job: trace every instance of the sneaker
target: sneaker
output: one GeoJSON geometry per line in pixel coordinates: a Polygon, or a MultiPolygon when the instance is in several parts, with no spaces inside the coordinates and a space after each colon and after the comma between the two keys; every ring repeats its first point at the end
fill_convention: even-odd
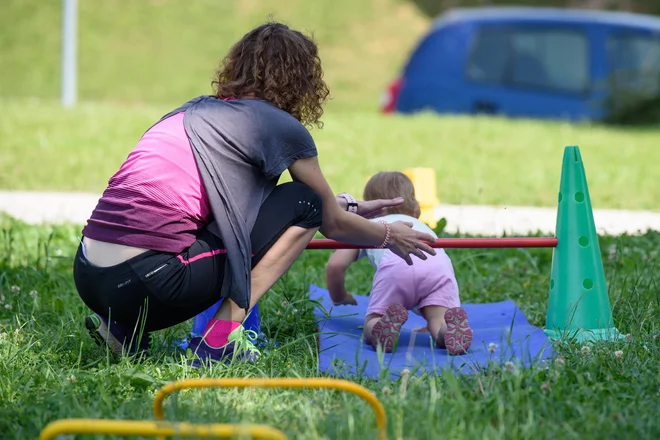
{"type": "Polygon", "coordinates": [[[251,330],[245,330],[243,326],[239,326],[228,335],[228,343],[221,347],[217,348],[209,346],[203,337],[192,337],[187,348],[195,359],[192,362],[192,366],[198,368],[203,365],[207,365],[213,362],[222,362],[234,360],[245,361],[250,363],[254,362],[258,359],[260,352],[255,346],[253,342],[257,336],[255,332],[251,330]]]}
{"type": "Polygon", "coordinates": [[[135,340],[132,332],[126,331],[125,327],[113,321],[109,325],[109,321],[104,317],[95,313],[86,317],[85,321],[85,325],[88,330],[90,335],[99,346],[107,346],[115,356],[120,356],[127,353],[130,356],[138,354],[143,355],[148,351],[150,344],[151,338],[149,333],[144,333],[139,341],[135,340]]]}
{"type": "Polygon", "coordinates": [[[445,347],[450,355],[465,354],[471,345],[473,334],[472,330],[469,325],[466,311],[460,307],[448,309],[445,314],[445,320],[447,325],[447,329],[444,336],[445,347]]]}
{"type": "Polygon", "coordinates": [[[385,313],[374,326],[372,330],[372,347],[376,350],[379,344],[386,354],[391,352],[395,343],[398,339],[401,327],[408,320],[408,312],[406,308],[398,304],[393,304],[388,307],[385,313]]]}

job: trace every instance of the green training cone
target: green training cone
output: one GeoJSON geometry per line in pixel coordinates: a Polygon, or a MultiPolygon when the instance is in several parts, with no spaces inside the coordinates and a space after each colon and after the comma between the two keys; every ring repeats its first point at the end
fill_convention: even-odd
{"type": "Polygon", "coordinates": [[[545,332],[552,341],[563,337],[576,339],[580,341],[597,341],[618,339],[622,336],[614,326],[608,292],[593,215],[584,167],[578,146],[569,146],[564,149],[555,235],[558,239],[558,244],[553,253],[549,298],[545,332]]]}

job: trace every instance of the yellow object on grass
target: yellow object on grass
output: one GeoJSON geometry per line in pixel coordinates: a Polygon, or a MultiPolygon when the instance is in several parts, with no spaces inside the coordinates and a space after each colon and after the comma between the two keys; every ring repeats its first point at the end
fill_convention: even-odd
{"type": "Polygon", "coordinates": [[[375,415],[378,434],[378,440],[387,440],[387,418],[383,405],[373,392],[353,382],[339,379],[323,378],[197,378],[193,379],[186,379],[169,383],[158,390],[153,402],[154,417],[158,420],[164,420],[163,401],[168,395],[178,390],[196,388],[245,388],[249,387],[260,388],[318,388],[333,389],[351,393],[365,400],[371,407],[375,415]]]}
{"type": "Polygon", "coordinates": [[[39,440],[53,440],[63,434],[99,434],[127,436],[162,436],[173,437],[234,438],[238,436],[246,436],[256,439],[287,440],[288,438],[282,431],[268,426],[258,425],[245,425],[213,424],[201,425],[182,422],[178,423],[170,423],[161,421],[133,420],[81,419],[61,419],[50,423],[41,432],[39,440]]]}
{"type": "Polygon", "coordinates": [[[415,189],[415,195],[420,205],[421,211],[420,220],[428,225],[434,230],[437,225],[437,220],[435,214],[435,208],[439,202],[436,190],[436,180],[435,171],[431,168],[426,168],[417,167],[405,169],[403,173],[411,179],[415,189]]]}

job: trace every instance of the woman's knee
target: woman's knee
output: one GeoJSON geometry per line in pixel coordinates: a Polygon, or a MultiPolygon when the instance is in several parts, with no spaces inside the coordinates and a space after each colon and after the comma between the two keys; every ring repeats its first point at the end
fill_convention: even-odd
{"type": "Polygon", "coordinates": [[[279,186],[282,198],[286,198],[288,202],[293,204],[295,218],[293,225],[308,229],[319,228],[322,223],[322,211],[323,209],[321,197],[310,187],[300,182],[290,182],[279,186]]]}

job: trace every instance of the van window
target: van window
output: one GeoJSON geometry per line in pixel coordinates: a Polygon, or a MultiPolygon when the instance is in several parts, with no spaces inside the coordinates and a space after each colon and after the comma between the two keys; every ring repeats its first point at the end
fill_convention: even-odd
{"type": "Polygon", "coordinates": [[[651,92],[657,92],[660,85],[660,38],[656,36],[626,33],[622,33],[609,36],[607,42],[608,59],[615,87],[631,87],[651,92]]]}
{"type": "Polygon", "coordinates": [[[508,31],[497,29],[489,29],[478,33],[474,42],[471,55],[468,62],[467,71],[468,77],[476,81],[485,82],[492,82],[499,83],[504,82],[509,55],[509,35],[508,31]]]}
{"type": "Polygon", "coordinates": [[[582,93],[586,91],[589,83],[589,50],[586,35],[579,31],[555,29],[543,29],[510,28],[506,29],[482,29],[475,39],[471,55],[468,60],[467,75],[470,79],[482,82],[491,82],[567,92],[582,93]]]}

